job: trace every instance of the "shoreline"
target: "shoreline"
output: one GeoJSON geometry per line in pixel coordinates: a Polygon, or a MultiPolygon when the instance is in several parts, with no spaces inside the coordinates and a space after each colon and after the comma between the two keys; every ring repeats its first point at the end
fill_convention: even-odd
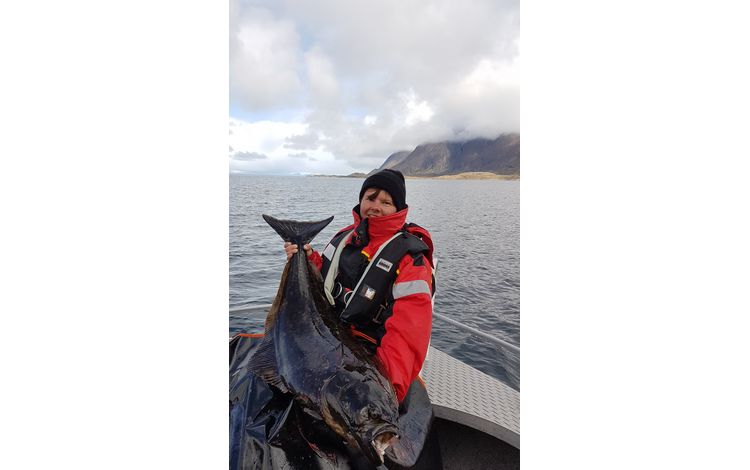
{"type": "MultiPolygon", "coordinates": [[[[467,179],[478,180],[494,179],[503,180],[520,180],[520,175],[504,175],[487,172],[464,172],[456,174],[433,176],[417,176],[405,175],[405,179],[428,179],[463,180],[467,179]]],[[[366,178],[366,174],[355,174],[353,175],[307,175],[313,177],[323,177],[346,178],[358,178],[362,179],[366,178]]]]}
{"type": "Polygon", "coordinates": [[[520,175],[502,175],[489,172],[465,172],[451,175],[429,176],[406,176],[407,179],[445,179],[450,180],[467,179],[471,179],[475,180],[480,179],[518,180],[520,180],[520,175]]]}

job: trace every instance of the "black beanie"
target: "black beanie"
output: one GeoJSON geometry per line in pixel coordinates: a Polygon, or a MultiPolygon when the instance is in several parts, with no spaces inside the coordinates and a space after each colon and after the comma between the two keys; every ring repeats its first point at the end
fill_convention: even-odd
{"type": "Polygon", "coordinates": [[[405,180],[403,174],[397,170],[385,169],[373,174],[366,179],[363,184],[359,196],[360,202],[367,188],[374,187],[379,188],[388,192],[392,198],[397,210],[400,211],[407,207],[405,199],[406,195],[405,180]]]}

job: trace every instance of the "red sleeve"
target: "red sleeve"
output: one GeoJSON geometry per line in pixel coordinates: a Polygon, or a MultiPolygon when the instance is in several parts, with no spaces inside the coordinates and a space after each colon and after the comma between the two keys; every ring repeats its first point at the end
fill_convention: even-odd
{"type": "Polygon", "coordinates": [[[307,258],[317,267],[318,271],[322,271],[322,259],[319,253],[318,252],[313,250],[311,254],[307,258]]]}
{"type": "Polygon", "coordinates": [[[432,269],[425,257],[420,257],[421,265],[415,266],[411,255],[406,255],[399,264],[399,273],[393,288],[394,301],[393,314],[385,323],[386,330],[376,354],[382,362],[395,389],[398,400],[402,402],[410,385],[422,368],[428,349],[431,331],[432,309],[431,289],[432,285],[432,269]]]}

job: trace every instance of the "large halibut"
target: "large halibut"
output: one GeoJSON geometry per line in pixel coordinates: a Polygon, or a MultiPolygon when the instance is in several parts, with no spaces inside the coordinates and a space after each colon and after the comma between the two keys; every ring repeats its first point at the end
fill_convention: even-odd
{"type": "Polygon", "coordinates": [[[321,275],[306,257],[302,246],[308,243],[326,226],[332,221],[333,217],[317,222],[303,222],[288,220],[279,220],[264,214],[263,219],[285,240],[298,245],[301,249],[286,263],[277,294],[266,320],[264,337],[249,361],[250,370],[279,391],[292,395],[302,411],[315,420],[322,420],[352,448],[356,449],[375,465],[382,464],[384,453],[389,446],[395,444],[400,433],[398,425],[399,407],[392,384],[385,378],[382,364],[352,337],[348,329],[340,326],[324,294],[321,275]]]}

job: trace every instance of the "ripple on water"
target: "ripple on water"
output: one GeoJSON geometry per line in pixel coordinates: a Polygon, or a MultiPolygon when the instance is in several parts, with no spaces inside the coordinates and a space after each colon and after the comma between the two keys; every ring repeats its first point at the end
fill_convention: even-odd
{"type": "MultiPolygon", "coordinates": [[[[428,229],[432,235],[439,264],[435,308],[437,312],[517,345],[520,337],[519,182],[494,180],[411,180],[407,181],[407,200],[410,207],[409,221],[417,223],[428,229]]],[[[285,261],[282,241],[260,216],[264,213],[283,219],[320,220],[333,215],[335,220],[315,238],[313,247],[320,250],[339,229],[351,223],[351,210],[354,205],[363,179],[344,178],[230,176],[229,277],[230,306],[272,303],[285,261]]],[[[432,345],[518,389],[519,379],[518,358],[487,341],[457,330],[447,323],[435,320],[433,324],[432,345]]],[[[263,318],[245,319],[244,327],[262,329],[263,318]]]]}

